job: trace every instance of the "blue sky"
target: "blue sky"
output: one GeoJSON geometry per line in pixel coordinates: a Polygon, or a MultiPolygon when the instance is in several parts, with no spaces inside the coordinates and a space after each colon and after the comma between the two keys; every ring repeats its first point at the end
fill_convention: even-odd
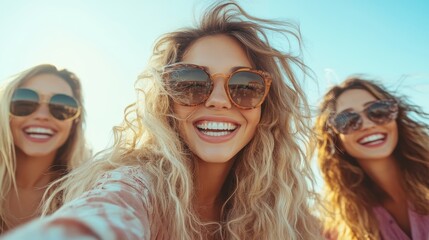
{"type": "MultiPolygon", "coordinates": [[[[202,9],[213,1],[201,0],[159,0],[155,1],[141,0],[116,1],[86,0],[63,1],[59,0],[15,1],[0,1],[0,82],[18,72],[37,64],[50,63],[74,71],[82,80],[87,111],[87,139],[97,152],[112,142],[111,128],[122,120],[124,107],[135,99],[133,83],[146,64],[151,52],[154,41],[162,34],[180,27],[192,25],[194,17],[199,15],[202,9]]],[[[307,82],[306,89],[311,105],[316,106],[322,94],[334,83],[338,83],[351,74],[365,74],[370,78],[380,80],[391,88],[409,96],[411,101],[429,111],[429,3],[425,1],[390,1],[386,0],[372,1],[354,1],[334,0],[330,1],[288,0],[240,0],[239,3],[252,14],[258,17],[289,20],[299,23],[304,41],[304,61],[315,72],[315,79],[307,82]]]]}

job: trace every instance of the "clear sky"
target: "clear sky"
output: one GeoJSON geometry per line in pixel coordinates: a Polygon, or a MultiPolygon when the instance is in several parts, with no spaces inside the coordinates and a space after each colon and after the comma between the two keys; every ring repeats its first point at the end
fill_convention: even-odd
{"type": "MultiPolygon", "coordinates": [[[[109,145],[112,139],[112,126],[121,122],[124,108],[135,99],[133,83],[146,64],[151,52],[154,42],[161,34],[193,24],[193,19],[212,1],[204,0],[133,0],[122,1],[78,0],[69,1],[55,0],[16,0],[12,1],[0,0],[0,82],[18,72],[41,63],[50,63],[74,72],[82,79],[87,115],[86,135],[91,146],[97,151],[109,145]]],[[[316,107],[321,96],[332,83],[338,83],[351,74],[366,74],[368,77],[382,81],[391,88],[409,96],[414,103],[429,111],[429,1],[392,1],[386,0],[372,1],[368,0],[360,1],[329,0],[325,1],[295,0],[240,0],[239,3],[252,14],[258,17],[289,20],[299,23],[304,41],[304,61],[315,72],[315,79],[306,85],[310,103],[316,107]]]]}

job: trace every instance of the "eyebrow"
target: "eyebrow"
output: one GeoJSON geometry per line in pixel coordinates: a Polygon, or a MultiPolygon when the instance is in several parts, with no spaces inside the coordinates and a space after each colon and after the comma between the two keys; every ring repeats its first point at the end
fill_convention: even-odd
{"type": "MultiPolygon", "coordinates": [[[[377,99],[375,100],[370,101],[363,104],[364,108],[365,108],[369,105],[375,102],[376,101],[377,101],[377,99]]],[[[347,109],[343,109],[340,113],[347,111],[355,110],[352,108],[345,108],[347,109]]]]}
{"type": "MultiPolygon", "coordinates": [[[[227,74],[233,73],[234,72],[240,69],[252,69],[251,67],[241,66],[237,66],[230,68],[229,72],[227,74]]],[[[206,71],[211,74],[216,74],[218,73],[213,73],[209,70],[207,66],[203,66],[206,71]]]]}
{"type": "MultiPolygon", "coordinates": [[[[252,67],[244,66],[236,66],[231,68],[230,68],[229,72],[231,73],[236,71],[240,69],[252,69],[252,67]]],[[[207,72],[211,73],[211,71],[210,71],[208,66],[204,66],[196,64],[192,64],[195,65],[200,66],[204,68],[207,72]]]]}
{"type": "Polygon", "coordinates": [[[370,101],[365,103],[364,106],[365,107],[379,100],[377,98],[376,100],[370,101]]]}
{"type": "Polygon", "coordinates": [[[230,72],[233,72],[237,70],[245,68],[246,69],[252,69],[252,67],[241,66],[237,66],[232,68],[231,67],[230,72]]]}

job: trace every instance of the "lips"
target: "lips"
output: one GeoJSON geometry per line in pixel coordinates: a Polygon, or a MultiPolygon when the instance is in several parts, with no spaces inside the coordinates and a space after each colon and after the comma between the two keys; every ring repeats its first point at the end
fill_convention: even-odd
{"type": "Polygon", "coordinates": [[[359,139],[358,140],[357,142],[362,145],[365,146],[377,146],[384,143],[385,142],[387,138],[387,134],[383,133],[375,133],[373,134],[367,135],[359,139]]]}

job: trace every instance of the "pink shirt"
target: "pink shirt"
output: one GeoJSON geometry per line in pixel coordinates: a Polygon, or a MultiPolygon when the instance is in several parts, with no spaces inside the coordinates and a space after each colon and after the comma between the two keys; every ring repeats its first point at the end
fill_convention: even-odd
{"type": "MultiPolygon", "coordinates": [[[[380,206],[373,208],[374,213],[378,221],[381,235],[384,240],[411,240],[402,230],[398,225],[394,219],[387,210],[380,206]]],[[[429,240],[429,215],[425,216],[420,215],[409,209],[408,211],[410,223],[411,228],[412,240],[429,240]]]]}
{"type": "Polygon", "coordinates": [[[149,193],[147,187],[149,181],[143,170],[139,167],[121,167],[121,168],[105,173],[97,182],[94,188],[84,194],[80,197],[66,204],[51,216],[38,220],[32,222],[20,228],[15,229],[0,238],[3,239],[42,239],[47,240],[70,239],[101,239],[105,240],[116,239],[140,239],[144,240],[155,239],[157,231],[151,228],[152,205],[150,201],[149,193]]]}

